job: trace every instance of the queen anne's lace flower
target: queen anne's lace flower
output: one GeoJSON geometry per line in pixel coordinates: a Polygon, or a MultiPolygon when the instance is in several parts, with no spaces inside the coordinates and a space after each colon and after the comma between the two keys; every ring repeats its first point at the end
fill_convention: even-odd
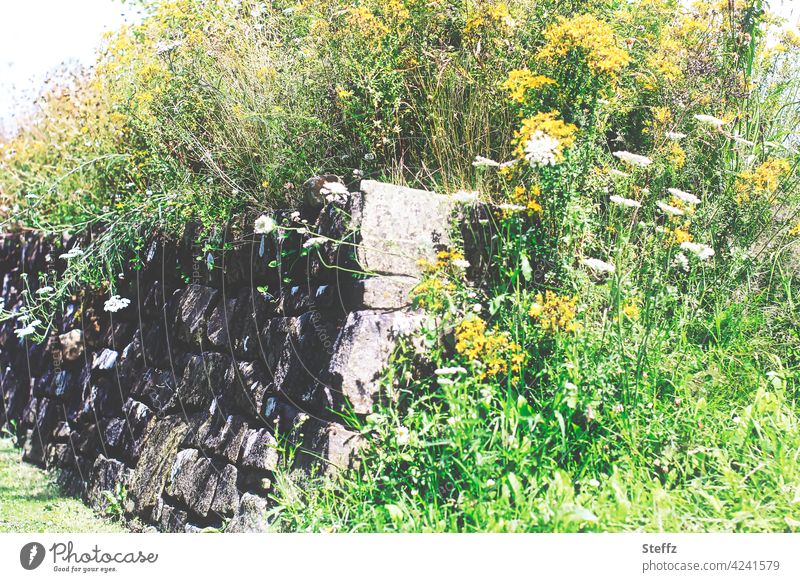
{"type": "Polygon", "coordinates": [[[663,202],[657,202],[656,204],[659,209],[666,214],[672,216],[680,216],[684,214],[684,211],[676,207],[663,202]]]}
{"type": "Polygon", "coordinates": [[[557,155],[559,150],[560,144],[559,140],[541,131],[535,131],[526,142],[524,148],[526,160],[533,166],[540,165],[555,165],[557,161],[557,155]]]}
{"type": "Polygon", "coordinates": [[[727,122],[722,119],[718,118],[714,116],[702,114],[697,114],[693,117],[699,122],[708,125],[718,129],[727,123],[727,122]]]}
{"type": "Polygon", "coordinates": [[[672,264],[685,272],[689,272],[689,263],[688,259],[684,253],[679,253],[675,255],[672,264]]]}
{"type": "Polygon", "coordinates": [[[600,274],[613,274],[615,271],[615,267],[614,265],[596,258],[589,258],[581,260],[581,264],[587,267],[593,271],[600,274]]]}
{"type": "Polygon", "coordinates": [[[715,252],[710,246],[704,244],[687,241],[680,244],[681,249],[691,252],[701,261],[705,261],[714,256],[715,252]]]}
{"type": "Polygon", "coordinates": [[[691,193],[674,188],[668,188],[668,192],[683,202],[694,205],[698,205],[701,201],[698,197],[691,193]]]}
{"type": "Polygon", "coordinates": [[[652,164],[652,160],[645,156],[625,151],[620,151],[616,152],[613,152],[613,155],[624,162],[634,166],[646,167],[652,164]]]}
{"type": "Polygon", "coordinates": [[[617,195],[611,195],[609,199],[612,202],[619,205],[632,208],[637,208],[641,207],[641,203],[639,201],[627,198],[617,195]]]}
{"type": "Polygon", "coordinates": [[[472,163],[473,167],[499,167],[500,163],[488,158],[478,155],[472,163]]]}
{"type": "Polygon", "coordinates": [[[683,133],[679,132],[674,132],[670,131],[665,134],[668,140],[674,141],[678,141],[686,137],[687,137],[687,135],[683,133]]]}

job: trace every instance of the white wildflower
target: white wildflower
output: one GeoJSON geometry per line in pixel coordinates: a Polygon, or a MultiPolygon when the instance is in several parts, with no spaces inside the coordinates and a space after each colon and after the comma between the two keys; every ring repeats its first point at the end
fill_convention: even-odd
{"type": "Polygon", "coordinates": [[[318,246],[326,242],[328,240],[324,237],[313,237],[303,242],[303,248],[310,248],[318,246]]]}
{"type": "Polygon", "coordinates": [[[609,198],[612,203],[631,208],[637,208],[641,207],[641,203],[638,201],[617,195],[613,195],[609,198]]]}
{"type": "Polygon", "coordinates": [[[663,202],[657,202],[657,205],[660,210],[666,214],[672,216],[680,216],[684,214],[684,211],[676,207],[663,202]]]}
{"type": "Polygon", "coordinates": [[[15,333],[18,338],[23,338],[35,333],[35,328],[33,324],[31,324],[25,327],[16,329],[15,333]]]}
{"type": "Polygon", "coordinates": [[[454,201],[464,204],[469,204],[477,202],[479,197],[479,191],[471,191],[459,190],[453,194],[454,201]]]}
{"type": "Polygon", "coordinates": [[[560,141],[544,132],[540,131],[535,131],[524,145],[525,157],[531,166],[542,165],[555,165],[558,151],[560,146],[560,141]]]}
{"type": "Polygon", "coordinates": [[[687,257],[684,253],[678,253],[673,259],[673,266],[685,272],[689,272],[689,261],[687,257]]]}
{"type": "Polygon", "coordinates": [[[687,241],[680,244],[681,249],[691,252],[701,261],[705,261],[714,256],[715,252],[713,248],[704,244],[687,241]]]}
{"type": "Polygon", "coordinates": [[[738,144],[753,147],[755,143],[742,137],[737,134],[732,134],[727,136],[729,137],[738,144]]]}
{"type": "Polygon", "coordinates": [[[500,169],[504,169],[515,165],[521,160],[515,159],[500,163],[500,169]]]}
{"type": "Polygon", "coordinates": [[[700,204],[701,201],[698,197],[691,193],[674,188],[668,188],[668,192],[680,200],[686,203],[694,205],[700,204]]]}
{"type": "Polygon", "coordinates": [[[613,274],[615,271],[615,267],[614,265],[596,258],[589,258],[581,260],[581,264],[587,267],[591,270],[597,273],[602,274],[608,273],[609,274],[613,274]]]}
{"type": "Polygon", "coordinates": [[[402,425],[397,428],[396,434],[396,443],[399,445],[404,445],[410,443],[410,432],[408,428],[402,425]]]}
{"type": "Polygon", "coordinates": [[[624,411],[624,407],[623,404],[618,403],[613,406],[612,411],[616,413],[621,413],[624,411]]]}
{"type": "Polygon", "coordinates": [[[470,262],[464,259],[456,259],[451,261],[452,265],[459,269],[465,270],[470,267],[470,262]]]}
{"type": "Polygon", "coordinates": [[[130,299],[120,297],[119,295],[114,295],[104,303],[104,311],[114,313],[127,307],[130,303],[130,299]]]}
{"type": "Polygon", "coordinates": [[[483,156],[477,155],[472,163],[473,167],[499,167],[500,163],[493,160],[489,158],[483,156]]]}
{"type": "Polygon", "coordinates": [[[294,221],[299,221],[300,217],[300,213],[299,211],[295,211],[290,214],[290,219],[294,221]]]}
{"type": "Polygon", "coordinates": [[[596,488],[600,486],[600,482],[597,479],[593,478],[586,483],[591,487],[596,488]]]}
{"type": "Polygon", "coordinates": [[[437,376],[437,383],[442,386],[451,386],[455,384],[455,381],[451,379],[444,377],[439,376],[438,378],[437,376]]]}
{"type": "Polygon", "coordinates": [[[666,133],[666,135],[667,139],[673,141],[678,141],[687,137],[687,135],[683,133],[679,132],[674,132],[670,131],[666,133]]]}
{"type": "Polygon", "coordinates": [[[613,155],[624,162],[634,166],[646,167],[652,164],[652,160],[645,156],[625,151],[620,151],[616,152],[613,152],[613,155]]]}
{"type": "Polygon", "coordinates": [[[713,127],[719,129],[728,122],[714,116],[702,114],[697,114],[693,116],[697,121],[703,124],[709,125],[713,127]]]}
{"type": "Polygon", "coordinates": [[[472,305],[472,311],[476,313],[481,313],[483,309],[483,306],[479,303],[472,305]]]}
{"type": "Polygon", "coordinates": [[[454,367],[448,367],[440,368],[436,369],[434,373],[437,375],[447,375],[464,374],[468,371],[466,369],[460,366],[454,367]]]}
{"type": "Polygon", "coordinates": [[[519,211],[526,210],[526,207],[521,205],[513,204],[505,203],[507,204],[501,204],[496,207],[500,209],[508,211],[519,211]]]}
{"type": "Polygon", "coordinates": [[[495,484],[496,483],[494,479],[490,478],[488,480],[487,478],[486,485],[488,487],[493,487],[495,484]]]}
{"type": "Polygon", "coordinates": [[[632,176],[629,173],[615,169],[611,168],[609,171],[610,174],[613,175],[620,177],[626,178],[632,176]]]}
{"type": "Polygon", "coordinates": [[[66,253],[61,254],[59,257],[61,259],[68,260],[79,257],[83,255],[83,251],[78,247],[74,247],[66,253]]]}
{"type": "Polygon", "coordinates": [[[277,224],[274,219],[266,215],[262,215],[255,220],[254,227],[254,232],[257,234],[268,234],[272,232],[277,228],[277,224]]]}
{"type": "Polygon", "coordinates": [[[324,195],[331,194],[336,194],[345,195],[350,194],[346,186],[340,182],[325,182],[320,188],[320,193],[324,195]]]}
{"type": "Polygon", "coordinates": [[[50,286],[44,286],[37,290],[36,293],[38,295],[43,295],[48,294],[54,291],[54,288],[50,286]]]}

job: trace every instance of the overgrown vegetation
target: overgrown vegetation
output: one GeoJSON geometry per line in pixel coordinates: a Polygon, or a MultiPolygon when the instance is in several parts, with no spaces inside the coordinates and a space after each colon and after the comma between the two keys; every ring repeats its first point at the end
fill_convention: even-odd
{"type": "Polygon", "coordinates": [[[316,170],[381,177],[495,202],[493,275],[472,285],[464,281],[468,261],[457,247],[442,252],[415,293],[415,302],[430,315],[424,331],[398,354],[385,379],[386,403],[365,419],[348,419],[370,437],[359,468],[300,489],[287,474],[277,476],[275,527],[292,530],[427,531],[729,530],[794,531],[800,524],[798,270],[798,31],[770,16],[761,0],[697,2],[690,10],[671,0],[448,2],[434,0],[274,3],[182,0],[153,4],[150,17],[110,39],[95,71],[47,94],[39,116],[5,146],[0,183],[15,221],[24,226],[62,232],[103,224],[107,229],[58,289],[84,279],[113,289],[113,274],[138,246],[143,226],[174,232],[187,218],[199,219],[211,230],[250,204],[264,209],[296,201],[298,183],[316,170]]]}

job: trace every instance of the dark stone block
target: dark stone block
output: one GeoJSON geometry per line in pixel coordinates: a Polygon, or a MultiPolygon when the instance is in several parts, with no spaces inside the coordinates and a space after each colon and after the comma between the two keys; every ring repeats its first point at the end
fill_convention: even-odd
{"type": "Polygon", "coordinates": [[[252,469],[262,471],[273,471],[277,468],[280,461],[280,457],[277,441],[273,435],[265,429],[258,430],[248,430],[242,445],[241,458],[239,466],[243,468],[252,469]]]}
{"type": "Polygon", "coordinates": [[[199,410],[208,408],[215,396],[223,393],[227,385],[226,379],[230,365],[230,358],[222,354],[211,352],[205,352],[193,356],[189,359],[176,392],[169,406],[171,408],[179,407],[186,410],[199,410]]]}
{"type": "Polygon", "coordinates": [[[176,325],[176,336],[188,344],[200,347],[206,334],[206,328],[208,317],[218,300],[219,292],[211,287],[193,284],[185,288],[182,292],[179,300],[176,325]]]}

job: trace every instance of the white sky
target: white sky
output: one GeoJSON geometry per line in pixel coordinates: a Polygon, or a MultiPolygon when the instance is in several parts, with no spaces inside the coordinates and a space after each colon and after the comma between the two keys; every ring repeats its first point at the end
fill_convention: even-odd
{"type": "MultiPolygon", "coordinates": [[[[39,90],[47,73],[65,62],[79,62],[87,65],[93,63],[94,53],[104,31],[117,28],[126,21],[137,17],[136,10],[118,0],[0,0],[0,133],[11,125],[14,113],[23,110],[39,90]]],[[[800,0],[770,0],[770,9],[790,19],[791,24],[797,24],[800,13],[800,0]]]]}
{"type": "Polygon", "coordinates": [[[92,64],[95,50],[101,40],[104,31],[118,28],[128,19],[136,17],[136,10],[118,0],[0,0],[0,131],[3,124],[9,126],[14,111],[25,107],[40,88],[47,73],[65,62],[92,64]]]}

